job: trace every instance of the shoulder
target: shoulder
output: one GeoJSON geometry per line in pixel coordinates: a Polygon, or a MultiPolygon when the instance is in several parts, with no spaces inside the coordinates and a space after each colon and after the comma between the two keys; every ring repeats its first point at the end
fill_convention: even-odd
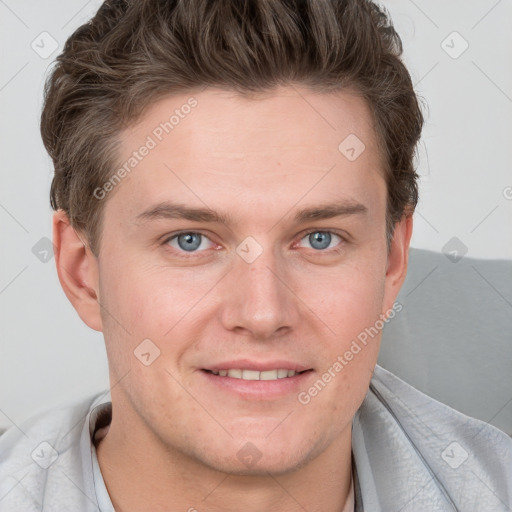
{"type": "Polygon", "coordinates": [[[490,444],[498,443],[498,447],[508,452],[512,449],[512,438],[497,428],[485,422],[466,415],[432,398],[405,382],[395,375],[379,366],[376,366],[370,386],[370,393],[381,405],[385,405],[395,418],[403,420],[412,431],[417,430],[423,433],[425,429],[431,429],[432,435],[443,434],[458,436],[468,440],[472,440],[476,443],[490,444]]]}
{"type": "Polygon", "coordinates": [[[10,428],[0,437],[0,512],[13,510],[36,511],[42,510],[43,503],[47,506],[46,498],[51,495],[59,503],[59,496],[71,496],[81,488],[84,479],[83,472],[82,450],[80,444],[81,438],[88,439],[89,427],[86,420],[90,411],[108,393],[104,392],[95,394],[84,399],[42,412],[17,425],[10,428]]]}
{"type": "Polygon", "coordinates": [[[498,429],[484,422],[465,415],[431,398],[377,365],[370,385],[370,389],[357,415],[360,439],[368,462],[376,467],[380,464],[387,470],[375,475],[376,487],[404,487],[404,495],[408,495],[405,483],[414,479],[418,499],[424,494],[464,511],[491,510],[505,510],[512,505],[512,438],[498,429]]]}

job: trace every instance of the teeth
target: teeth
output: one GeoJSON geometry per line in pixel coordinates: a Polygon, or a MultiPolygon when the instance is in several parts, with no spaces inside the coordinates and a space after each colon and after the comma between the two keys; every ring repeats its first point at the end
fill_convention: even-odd
{"type": "Polygon", "coordinates": [[[233,378],[245,380],[275,380],[294,376],[298,373],[294,370],[282,369],[269,370],[260,372],[258,371],[246,369],[231,369],[227,370],[211,371],[216,375],[223,376],[223,377],[227,376],[233,378]]]}
{"type": "MultiPolygon", "coordinates": [[[[242,370],[242,380],[259,380],[260,378],[260,373],[259,371],[249,370],[244,370],[246,369],[242,370]]],[[[229,376],[229,372],[228,370],[228,374],[229,376]]]]}

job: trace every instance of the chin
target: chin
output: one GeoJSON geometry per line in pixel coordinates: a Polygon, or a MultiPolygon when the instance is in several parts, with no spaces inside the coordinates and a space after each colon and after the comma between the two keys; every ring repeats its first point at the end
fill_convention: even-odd
{"type": "Polygon", "coordinates": [[[221,460],[217,459],[211,461],[210,467],[215,470],[233,475],[240,476],[262,477],[287,475],[296,471],[307,464],[308,460],[297,460],[296,455],[282,455],[273,459],[272,454],[268,454],[256,462],[244,464],[240,462],[236,454],[233,458],[221,460]]]}
{"type": "Polygon", "coordinates": [[[203,451],[200,458],[202,463],[218,471],[241,476],[255,476],[282,475],[292,473],[306,465],[322,452],[325,442],[320,439],[316,440],[305,438],[303,433],[300,439],[295,439],[285,430],[280,436],[273,432],[269,437],[267,428],[264,434],[255,435],[239,436],[235,437],[223,446],[219,444],[207,446],[209,452],[203,451]]]}

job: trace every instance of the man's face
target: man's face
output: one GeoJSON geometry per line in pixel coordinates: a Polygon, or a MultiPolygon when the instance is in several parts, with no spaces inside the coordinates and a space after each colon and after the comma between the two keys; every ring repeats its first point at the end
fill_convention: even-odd
{"type": "Polygon", "coordinates": [[[377,358],[380,334],[372,338],[348,361],[344,356],[360,333],[373,326],[392,307],[397,289],[387,274],[388,263],[385,231],[386,187],[370,113],[363,99],[347,92],[326,95],[289,87],[256,99],[244,99],[231,92],[211,88],[193,95],[198,105],[181,110],[191,95],[168,97],[153,105],[136,126],[123,134],[119,163],[121,167],[143,144],[150,148],[106,199],[98,267],[102,322],[110,368],[115,419],[132,433],[162,444],[168,452],[184,454],[208,466],[229,472],[286,472],[317,457],[331,447],[349,442],[353,417],[365,395],[377,358]],[[207,209],[222,219],[180,216],[175,206],[185,209],[207,209]],[[183,115],[169,133],[157,128],[178,109],[183,115]],[[331,381],[308,392],[330,367],[331,381]],[[338,207],[335,217],[324,213],[338,207]],[[334,364],[343,357],[342,370],[334,364]]]}

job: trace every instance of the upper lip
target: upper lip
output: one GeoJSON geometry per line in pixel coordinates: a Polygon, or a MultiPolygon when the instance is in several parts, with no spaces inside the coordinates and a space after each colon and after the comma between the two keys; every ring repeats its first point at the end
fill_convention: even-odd
{"type": "Polygon", "coordinates": [[[244,359],[242,360],[229,361],[213,364],[202,369],[213,371],[236,369],[244,369],[258,371],[264,371],[282,369],[294,370],[298,373],[303,371],[312,369],[312,368],[299,363],[285,360],[260,361],[244,359]]]}

